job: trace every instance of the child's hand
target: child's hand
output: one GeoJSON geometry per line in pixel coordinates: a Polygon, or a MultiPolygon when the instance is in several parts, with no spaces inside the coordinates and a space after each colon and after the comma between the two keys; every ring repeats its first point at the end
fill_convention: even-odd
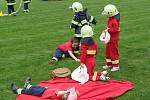
{"type": "Polygon", "coordinates": [[[80,59],[76,59],[77,62],[80,62],[80,59]]]}
{"type": "Polygon", "coordinates": [[[108,32],[108,28],[109,30],[108,26],[104,31],[104,32],[108,32]]]}
{"type": "Polygon", "coordinates": [[[81,67],[84,68],[84,64],[82,63],[81,62],[81,67]]]}

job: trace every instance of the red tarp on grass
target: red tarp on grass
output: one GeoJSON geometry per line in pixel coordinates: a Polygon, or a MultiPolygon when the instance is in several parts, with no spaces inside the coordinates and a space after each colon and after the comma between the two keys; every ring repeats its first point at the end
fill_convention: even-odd
{"type": "Polygon", "coordinates": [[[67,78],[65,79],[64,79],[57,78],[52,80],[46,81],[44,81],[39,84],[39,86],[49,87],[50,88],[46,90],[42,96],[43,97],[39,97],[28,95],[23,95],[25,94],[18,95],[16,100],[61,100],[55,94],[56,91],[61,90],[65,90],[71,87],[75,87],[79,92],[78,100],[111,100],[119,96],[120,96],[126,92],[134,88],[134,85],[130,82],[123,82],[115,80],[111,80],[108,82],[94,82],[90,81],[82,85],[75,81],[67,78]]]}

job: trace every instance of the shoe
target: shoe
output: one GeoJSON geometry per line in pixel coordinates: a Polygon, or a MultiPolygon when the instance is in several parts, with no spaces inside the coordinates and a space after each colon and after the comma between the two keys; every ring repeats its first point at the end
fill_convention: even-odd
{"type": "Polygon", "coordinates": [[[110,81],[110,77],[106,77],[107,82],[109,79],[110,81]]]}
{"type": "Polygon", "coordinates": [[[17,15],[16,12],[12,12],[12,15],[15,16],[17,15]]]}
{"type": "Polygon", "coordinates": [[[100,76],[100,80],[105,81],[106,79],[104,75],[103,74],[100,76]]]}
{"type": "Polygon", "coordinates": [[[8,14],[8,16],[11,16],[13,14],[8,14]]]}
{"type": "Polygon", "coordinates": [[[63,53],[62,58],[65,58],[65,54],[64,55],[63,53]]]}
{"type": "Polygon", "coordinates": [[[49,62],[49,64],[56,65],[58,64],[58,62],[57,58],[53,57],[49,62]]]}
{"type": "Polygon", "coordinates": [[[56,65],[58,65],[58,62],[56,60],[52,59],[49,61],[49,64],[56,65]]]}
{"type": "Polygon", "coordinates": [[[107,71],[103,71],[100,77],[101,79],[99,80],[103,81],[107,81],[111,79],[108,77],[108,72],[107,71]]]}
{"type": "Polygon", "coordinates": [[[29,9],[27,9],[26,12],[29,12],[29,9]]]}
{"type": "Polygon", "coordinates": [[[121,68],[119,67],[112,67],[111,71],[113,72],[116,71],[117,71],[121,68]]]}
{"type": "Polygon", "coordinates": [[[27,10],[23,10],[24,13],[28,13],[29,12],[28,8],[27,10]]]}
{"type": "Polygon", "coordinates": [[[30,76],[29,78],[28,76],[25,82],[24,87],[26,87],[30,84],[31,80],[30,76]]]}
{"type": "Polygon", "coordinates": [[[107,76],[109,75],[107,69],[106,71],[102,71],[101,74],[103,74],[102,78],[105,82],[106,81],[110,80],[110,77],[107,76]]]}
{"type": "Polygon", "coordinates": [[[13,83],[12,82],[10,89],[11,87],[12,92],[16,94],[18,94],[17,91],[18,90],[17,86],[13,83]]]}
{"type": "Polygon", "coordinates": [[[104,68],[102,69],[106,69],[105,70],[109,68],[111,68],[111,66],[106,65],[102,67],[104,68]]]}
{"type": "Polygon", "coordinates": [[[101,74],[105,75],[103,76],[108,76],[108,71],[106,70],[107,71],[102,71],[101,74]]]}

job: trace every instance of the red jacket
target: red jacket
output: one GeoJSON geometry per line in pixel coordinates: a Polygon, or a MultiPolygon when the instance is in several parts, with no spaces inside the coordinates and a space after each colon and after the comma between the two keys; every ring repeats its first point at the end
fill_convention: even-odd
{"type": "Polygon", "coordinates": [[[118,19],[115,17],[111,17],[108,19],[107,26],[109,28],[108,31],[109,32],[111,37],[110,36],[110,41],[117,40],[119,40],[119,37],[120,27],[118,19]]]}
{"type": "Polygon", "coordinates": [[[87,41],[84,43],[83,44],[81,40],[80,53],[80,62],[85,64],[86,60],[89,59],[95,59],[95,57],[98,53],[98,46],[96,42],[94,40],[94,43],[89,45],[88,46],[89,42],[88,44],[87,41]]]}
{"type": "Polygon", "coordinates": [[[58,46],[59,50],[60,48],[64,53],[68,53],[68,51],[73,51],[72,42],[70,41],[68,42],[67,42],[58,46]]]}

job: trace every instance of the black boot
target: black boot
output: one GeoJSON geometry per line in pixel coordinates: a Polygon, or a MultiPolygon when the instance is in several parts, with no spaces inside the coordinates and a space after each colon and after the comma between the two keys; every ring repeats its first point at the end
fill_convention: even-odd
{"type": "Polygon", "coordinates": [[[28,76],[25,82],[24,87],[26,87],[30,84],[31,80],[30,76],[29,78],[28,76]]]}
{"type": "Polygon", "coordinates": [[[17,91],[18,90],[17,86],[13,83],[12,82],[10,89],[11,87],[12,92],[16,94],[18,94],[17,91]]]}

